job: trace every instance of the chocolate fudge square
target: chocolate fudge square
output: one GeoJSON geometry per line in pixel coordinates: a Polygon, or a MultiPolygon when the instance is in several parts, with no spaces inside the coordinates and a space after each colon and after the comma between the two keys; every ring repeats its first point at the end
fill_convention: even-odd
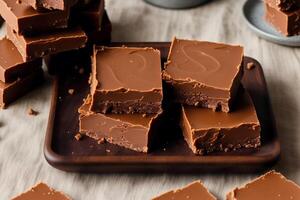
{"type": "Polygon", "coordinates": [[[168,192],[152,199],[153,200],[216,200],[216,199],[204,186],[200,181],[196,181],[188,185],[183,188],[171,191],[168,192]]]}
{"type": "Polygon", "coordinates": [[[85,101],[83,105],[79,109],[80,116],[79,119],[79,128],[81,133],[86,135],[98,141],[104,140],[110,143],[118,145],[125,148],[130,149],[134,151],[146,153],[151,149],[155,142],[156,135],[161,127],[163,114],[162,113],[145,115],[137,113],[133,114],[111,114],[94,113],[89,110],[90,105],[91,101],[89,95],[85,101]]]}
{"type": "Polygon", "coordinates": [[[186,142],[194,153],[201,155],[213,152],[225,152],[239,149],[240,148],[255,148],[260,146],[260,131],[261,129],[259,121],[257,117],[255,109],[251,99],[246,92],[242,94],[239,94],[234,112],[229,113],[219,112],[214,112],[205,108],[199,108],[191,106],[182,106],[182,112],[180,124],[186,142]]]}
{"type": "Polygon", "coordinates": [[[43,70],[41,67],[30,74],[26,76],[21,79],[17,79],[16,81],[9,83],[5,83],[1,81],[0,82],[0,107],[2,108],[6,108],[8,104],[9,104],[26,94],[42,83],[44,79],[43,70]]]}
{"type": "Polygon", "coordinates": [[[118,114],[123,113],[132,113],[153,114],[161,112],[161,107],[163,95],[162,91],[161,64],[160,51],[152,48],[140,48],[118,47],[99,47],[94,49],[94,53],[92,63],[91,88],[92,99],[91,110],[95,112],[108,113],[114,113],[118,114]]]}
{"type": "Polygon", "coordinates": [[[49,11],[39,12],[30,6],[17,3],[17,0],[0,0],[0,14],[9,26],[16,32],[20,34],[26,34],[26,35],[34,33],[34,34],[52,30],[55,29],[65,28],[68,26],[69,12],[68,10],[64,11],[55,10],[50,12],[49,11]]]}
{"type": "Polygon", "coordinates": [[[174,38],[171,47],[168,58],[163,74],[163,79],[171,89],[174,96],[175,101],[187,105],[210,108],[216,111],[219,110],[226,112],[230,112],[237,91],[240,85],[240,80],[242,76],[243,51],[243,47],[224,44],[201,41],[182,40],[180,39],[174,38]]]}
{"type": "Polygon", "coordinates": [[[235,189],[228,194],[226,199],[229,200],[253,200],[251,199],[260,200],[300,200],[300,187],[295,183],[289,180],[279,173],[274,171],[271,171],[245,185],[244,187],[238,188],[235,189]]]}
{"type": "Polygon", "coordinates": [[[42,60],[41,58],[28,62],[24,62],[21,55],[18,51],[17,49],[11,41],[6,38],[4,38],[0,40],[0,81],[5,83],[9,83],[14,81],[18,79],[18,78],[22,78],[32,73],[42,67],[42,60]]]}
{"type": "Polygon", "coordinates": [[[28,61],[52,54],[78,49],[85,47],[87,41],[87,37],[84,31],[79,27],[60,30],[61,31],[55,31],[33,36],[28,36],[20,35],[16,33],[8,26],[6,26],[7,30],[7,36],[9,40],[11,40],[21,54],[24,61],[28,61]]]}
{"type": "Polygon", "coordinates": [[[38,184],[27,191],[11,199],[14,200],[71,200],[71,199],[61,192],[54,190],[44,183],[38,183],[38,184]]]}
{"type": "Polygon", "coordinates": [[[295,10],[299,8],[300,8],[300,0],[265,0],[265,3],[276,9],[279,9],[283,11],[290,11],[295,10]]]}
{"type": "Polygon", "coordinates": [[[265,4],[265,19],[275,28],[281,33],[286,36],[300,35],[300,9],[298,9],[294,11],[281,11],[267,4],[265,4]]]}

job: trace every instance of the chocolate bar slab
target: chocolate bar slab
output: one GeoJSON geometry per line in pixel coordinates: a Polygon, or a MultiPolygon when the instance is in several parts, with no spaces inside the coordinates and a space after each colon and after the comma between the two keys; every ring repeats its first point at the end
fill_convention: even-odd
{"type": "Polygon", "coordinates": [[[224,44],[201,41],[182,40],[174,38],[171,47],[168,58],[163,74],[163,79],[170,87],[174,96],[174,101],[187,105],[193,105],[193,106],[210,108],[214,110],[220,110],[224,112],[229,112],[231,108],[238,89],[240,85],[240,81],[242,74],[243,48],[240,46],[235,46],[224,44]]]}
{"type": "Polygon", "coordinates": [[[19,79],[14,82],[10,83],[4,83],[0,81],[0,108],[4,108],[9,104],[16,100],[30,91],[35,87],[41,84],[44,79],[43,72],[44,71],[40,68],[31,74],[21,79],[19,79]]]}
{"type": "Polygon", "coordinates": [[[100,31],[101,29],[103,15],[105,10],[104,9],[104,0],[94,0],[90,2],[90,3],[83,7],[74,7],[71,13],[71,18],[73,22],[71,23],[76,23],[76,25],[80,25],[85,31],[100,31]]]}
{"type": "Polygon", "coordinates": [[[300,187],[295,183],[287,179],[281,174],[274,171],[271,171],[247,184],[243,187],[237,188],[231,192],[227,196],[227,200],[270,200],[300,200],[300,187]]]}
{"type": "Polygon", "coordinates": [[[37,36],[25,36],[14,33],[12,29],[7,25],[7,36],[15,45],[22,56],[24,61],[27,61],[45,56],[46,55],[77,49],[84,47],[87,41],[87,37],[82,29],[78,28],[67,29],[49,33],[41,34],[37,36]]]}
{"type": "Polygon", "coordinates": [[[216,200],[216,199],[203,185],[200,181],[196,181],[192,183],[181,189],[179,189],[172,191],[166,193],[152,199],[153,200],[197,200],[216,200]]]}
{"type": "Polygon", "coordinates": [[[295,10],[299,8],[300,8],[300,0],[264,0],[266,4],[267,3],[270,6],[276,9],[279,9],[283,11],[290,11],[295,10]]]}
{"type": "Polygon", "coordinates": [[[59,10],[49,12],[45,11],[46,12],[39,12],[30,6],[17,3],[17,0],[0,0],[0,13],[8,25],[16,32],[20,34],[25,34],[27,35],[32,33],[36,34],[37,33],[46,32],[50,30],[61,28],[66,28],[68,25],[69,11],[57,11],[59,10]]]}
{"type": "Polygon", "coordinates": [[[237,104],[234,111],[230,113],[218,112],[214,112],[208,109],[189,106],[182,106],[182,113],[180,125],[185,139],[187,143],[193,152],[200,155],[215,152],[225,152],[242,148],[255,148],[260,146],[260,124],[252,101],[247,93],[238,95],[237,104]]]}
{"type": "Polygon", "coordinates": [[[91,110],[95,112],[108,113],[139,113],[152,114],[161,112],[161,107],[163,95],[162,91],[161,66],[160,51],[152,48],[139,48],[117,47],[99,47],[94,49],[94,53],[92,63],[91,89],[92,99],[91,110]]]}
{"type": "Polygon", "coordinates": [[[285,12],[278,9],[274,8],[267,4],[265,4],[265,19],[281,33],[286,36],[299,35],[300,33],[300,9],[293,11],[289,11],[285,12]]]}
{"type": "Polygon", "coordinates": [[[4,38],[0,40],[0,81],[5,82],[5,83],[12,82],[18,79],[18,78],[22,78],[30,74],[42,66],[42,59],[37,59],[32,61],[26,62],[24,62],[21,55],[18,51],[17,49],[11,41],[5,38],[4,38]]]}
{"type": "Polygon", "coordinates": [[[12,200],[71,200],[71,199],[61,192],[54,190],[44,183],[40,183],[30,189],[26,192],[16,197],[12,198],[12,200]]]}
{"type": "Polygon", "coordinates": [[[17,0],[19,4],[24,4],[28,5],[32,7],[36,10],[43,11],[46,9],[51,10],[69,10],[72,6],[76,4],[78,0],[17,0]]]}
{"type": "Polygon", "coordinates": [[[91,100],[89,96],[79,110],[80,115],[79,122],[80,132],[98,141],[105,140],[109,142],[138,152],[142,152],[147,153],[151,149],[152,145],[152,141],[155,136],[154,134],[157,132],[160,126],[160,118],[161,114],[154,114],[146,116],[142,114],[106,114],[94,113],[88,110],[90,106],[91,100]]]}

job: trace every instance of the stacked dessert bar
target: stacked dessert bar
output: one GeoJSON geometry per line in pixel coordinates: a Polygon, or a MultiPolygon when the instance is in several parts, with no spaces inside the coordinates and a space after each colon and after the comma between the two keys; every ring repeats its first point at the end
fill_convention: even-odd
{"type": "Polygon", "coordinates": [[[0,78],[1,98],[0,103],[3,107],[29,91],[35,86],[40,84],[43,80],[42,59],[47,57],[47,60],[51,60],[52,55],[58,56],[62,53],[73,51],[78,51],[86,48],[87,44],[101,42],[104,40],[110,40],[110,33],[111,29],[109,20],[104,9],[104,0],[91,0],[89,1],[75,0],[0,0],[0,13],[6,24],[6,37],[0,41],[0,78]],[[106,21],[105,26],[109,26],[106,30],[107,34],[103,35],[102,25],[103,17],[106,21]]]}
{"type": "Polygon", "coordinates": [[[172,43],[167,62],[163,71],[163,79],[167,84],[171,91],[172,100],[181,104],[181,115],[180,124],[185,140],[194,153],[200,155],[212,152],[224,152],[235,150],[242,148],[255,148],[260,146],[260,124],[252,101],[249,95],[241,89],[241,80],[243,73],[243,48],[240,46],[208,42],[185,40],[181,40],[175,38],[172,43]]]}
{"type": "Polygon", "coordinates": [[[180,121],[174,122],[180,124],[184,138],[191,149],[197,156],[213,152],[224,152],[237,150],[241,148],[257,148],[260,144],[260,125],[251,97],[242,89],[241,82],[243,71],[243,47],[209,42],[181,40],[175,38],[172,43],[167,61],[161,72],[160,51],[152,48],[106,47],[95,47],[92,59],[92,71],[90,79],[90,93],[79,110],[80,115],[79,120],[80,132],[101,142],[105,141],[140,152],[149,152],[156,139],[160,140],[167,133],[163,131],[162,126],[168,124],[168,118],[172,117],[176,119],[171,113],[173,109],[180,108],[178,112],[173,112],[173,115],[180,115],[180,121]]]}
{"type": "Polygon", "coordinates": [[[152,48],[107,47],[95,47],[92,59],[92,71],[90,79],[90,93],[79,110],[80,116],[79,120],[80,124],[80,132],[85,134],[99,141],[106,141],[139,152],[147,152],[151,149],[155,134],[159,132],[160,125],[163,114],[162,107],[163,92],[162,91],[161,66],[161,60],[160,51],[152,48]]]}
{"type": "Polygon", "coordinates": [[[298,0],[264,0],[265,8],[265,17],[267,21],[271,24],[281,33],[287,36],[299,35],[300,33],[300,1],[298,0]]]}

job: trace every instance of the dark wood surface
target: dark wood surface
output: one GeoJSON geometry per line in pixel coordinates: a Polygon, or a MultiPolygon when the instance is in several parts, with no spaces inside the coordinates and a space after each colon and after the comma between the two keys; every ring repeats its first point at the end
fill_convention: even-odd
{"type": "MultiPolygon", "coordinates": [[[[262,127],[262,146],[258,149],[240,150],[236,152],[211,154],[206,156],[195,156],[187,146],[182,137],[177,126],[165,131],[169,131],[168,135],[175,135],[156,148],[149,154],[138,153],[109,143],[103,144],[99,144],[91,138],[84,137],[79,142],[73,137],[78,131],[78,116],[77,109],[82,103],[82,99],[86,96],[89,91],[88,82],[88,71],[84,74],[79,74],[77,70],[71,70],[56,77],[53,83],[53,87],[52,100],[48,125],[45,141],[44,152],[45,157],[49,164],[56,168],[66,171],[103,173],[124,172],[163,172],[174,173],[178,172],[185,173],[222,172],[251,172],[265,170],[277,161],[280,153],[280,144],[277,135],[276,128],[263,71],[259,63],[255,60],[245,56],[245,63],[252,62],[256,65],[252,70],[245,69],[245,72],[242,83],[244,87],[250,94],[254,102],[262,127]],[[68,89],[76,89],[73,95],[68,94],[68,89]]],[[[165,61],[169,50],[170,43],[152,42],[147,43],[115,43],[111,45],[117,46],[126,45],[126,46],[151,47],[161,49],[162,61],[165,61]]]]}

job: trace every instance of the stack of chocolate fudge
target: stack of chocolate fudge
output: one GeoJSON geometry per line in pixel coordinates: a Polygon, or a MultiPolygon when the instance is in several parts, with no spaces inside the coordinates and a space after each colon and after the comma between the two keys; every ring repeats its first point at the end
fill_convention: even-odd
{"type": "Polygon", "coordinates": [[[106,47],[95,47],[92,59],[92,71],[90,81],[90,93],[79,110],[80,116],[79,120],[81,133],[85,134],[101,142],[107,141],[114,144],[140,152],[150,152],[156,139],[163,137],[164,132],[162,127],[166,124],[172,110],[179,108],[177,113],[181,118],[176,123],[180,124],[184,138],[191,150],[199,156],[213,152],[224,152],[233,151],[243,148],[256,148],[260,146],[260,124],[252,101],[248,93],[242,89],[241,82],[244,68],[243,63],[244,54],[242,46],[237,46],[208,42],[174,39],[172,43],[168,58],[161,71],[161,64],[160,51],[152,48],[106,47]]]}
{"type": "MultiPolygon", "coordinates": [[[[0,14],[6,23],[6,36],[0,42],[0,73],[1,101],[0,103],[2,107],[12,102],[38,85],[43,81],[42,58],[48,61],[50,69],[51,67],[51,61],[59,56],[63,55],[67,52],[79,51],[83,49],[87,49],[93,43],[99,43],[110,39],[111,26],[107,15],[104,9],[104,0],[90,0],[88,1],[78,0],[0,0],[0,14]]],[[[64,60],[69,60],[65,57],[64,60]]]]}
{"type": "Polygon", "coordinates": [[[281,33],[286,36],[300,35],[300,1],[298,0],[264,0],[265,8],[265,19],[271,24],[281,33]]]}

